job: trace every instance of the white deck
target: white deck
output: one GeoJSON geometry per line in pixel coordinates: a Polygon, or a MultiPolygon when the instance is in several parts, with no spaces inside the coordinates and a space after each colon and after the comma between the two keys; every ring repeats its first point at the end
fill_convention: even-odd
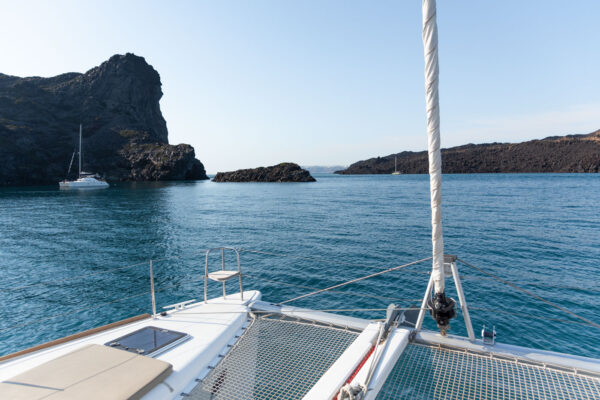
{"type": "MultiPolygon", "coordinates": [[[[353,386],[365,381],[372,362],[377,355],[377,361],[366,399],[373,399],[384,384],[407,345],[410,331],[403,328],[393,329],[387,340],[365,359],[376,340],[380,324],[361,319],[287,306],[280,306],[260,301],[261,295],[259,291],[246,291],[242,302],[239,293],[228,296],[226,300],[221,297],[204,302],[191,303],[168,312],[166,316],[145,319],[22,356],[0,364],[0,381],[5,381],[32,368],[90,344],[104,344],[146,326],[154,326],[188,334],[191,338],[154,357],[173,365],[173,371],[165,380],[143,396],[143,400],[156,400],[161,399],[184,400],[199,384],[230,350],[244,332],[248,337],[247,329],[251,308],[258,315],[271,314],[302,319],[305,326],[311,326],[310,320],[321,326],[330,325],[362,332],[327,370],[320,372],[319,378],[306,394],[305,399],[332,398],[349,378],[353,372],[357,372],[352,381],[353,386]]],[[[479,353],[497,354],[504,357],[508,355],[528,360],[593,372],[598,372],[600,361],[596,360],[505,345],[486,346],[478,341],[470,342],[464,338],[442,337],[432,332],[422,332],[417,335],[417,340],[460,348],[479,353]]],[[[250,367],[237,365],[240,374],[254,374],[256,366],[252,367],[255,362],[250,354],[250,367]]],[[[285,333],[277,331],[275,337],[279,334],[284,335],[275,341],[277,345],[274,351],[278,351],[285,333]]],[[[261,367],[265,368],[263,356],[261,367]]],[[[281,359],[275,367],[280,368],[281,359]]],[[[250,384],[246,390],[253,390],[250,384]]],[[[250,376],[249,382],[255,379],[250,376]]]]}
{"type": "Polygon", "coordinates": [[[0,381],[6,380],[36,366],[89,344],[103,344],[145,326],[153,326],[187,333],[192,337],[185,342],[155,357],[173,365],[173,371],[168,378],[143,397],[144,400],[180,399],[182,390],[202,374],[206,374],[207,367],[213,363],[229,342],[233,342],[247,321],[248,303],[260,299],[260,291],[245,291],[243,303],[238,294],[229,295],[225,301],[221,298],[210,300],[207,305],[202,302],[187,305],[184,310],[172,310],[165,317],[159,316],[155,319],[151,318],[126,325],[23,356],[0,364],[0,381]]]}
{"type": "MultiPolygon", "coordinates": [[[[368,327],[354,344],[349,347],[327,372],[323,374],[316,386],[306,398],[321,398],[321,389],[334,396],[345,381],[356,368],[376,339],[380,323],[371,324],[365,320],[293,307],[282,307],[260,301],[261,294],[257,291],[246,291],[242,302],[239,293],[228,296],[226,301],[220,297],[204,302],[187,304],[183,309],[179,308],[169,311],[166,316],[159,316],[155,319],[150,318],[125,325],[19,357],[0,364],[0,381],[6,380],[39,365],[80,348],[89,344],[103,344],[114,340],[126,334],[147,326],[153,326],[186,333],[191,338],[153,358],[170,363],[173,367],[173,372],[161,383],[144,396],[144,400],[170,399],[175,400],[186,399],[182,395],[192,391],[200,379],[204,379],[236,342],[248,324],[248,315],[251,305],[256,309],[296,318],[303,317],[322,324],[334,324],[352,329],[362,330],[368,327]]],[[[387,349],[400,354],[408,335],[407,331],[402,333],[403,343],[399,346],[393,342],[387,349]]],[[[378,369],[375,374],[377,379],[385,380],[387,371],[382,374],[378,369]]],[[[391,365],[398,356],[393,356],[391,365]]]]}

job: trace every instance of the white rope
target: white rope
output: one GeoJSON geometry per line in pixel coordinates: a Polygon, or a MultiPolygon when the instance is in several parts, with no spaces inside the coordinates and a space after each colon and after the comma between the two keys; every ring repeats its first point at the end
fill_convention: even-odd
{"type": "Polygon", "coordinates": [[[362,385],[356,385],[352,386],[349,382],[341,388],[339,394],[338,392],[337,400],[362,400],[366,392],[366,388],[362,385]]]}

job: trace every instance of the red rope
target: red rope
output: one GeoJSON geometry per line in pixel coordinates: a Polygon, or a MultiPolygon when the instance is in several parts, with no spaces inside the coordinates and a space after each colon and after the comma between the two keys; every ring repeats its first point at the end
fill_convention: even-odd
{"type": "MultiPolygon", "coordinates": [[[[356,376],[365,364],[369,358],[373,353],[375,349],[376,345],[374,344],[350,376],[346,381],[345,384],[348,384],[352,382],[352,381],[356,376]]],[[[339,394],[339,390],[333,398],[333,400],[337,399],[337,398],[339,394]]]]}

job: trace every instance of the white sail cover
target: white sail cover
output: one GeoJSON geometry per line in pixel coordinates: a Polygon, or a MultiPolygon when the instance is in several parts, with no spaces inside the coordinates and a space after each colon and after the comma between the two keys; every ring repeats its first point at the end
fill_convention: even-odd
{"type": "Polygon", "coordinates": [[[425,64],[425,78],[426,100],[428,143],[428,152],[430,183],[430,190],[432,217],[432,232],[433,266],[432,274],[434,285],[435,293],[444,292],[444,272],[443,268],[444,258],[442,227],[442,206],[440,132],[438,85],[439,66],[438,61],[438,45],[436,15],[436,0],[423,0],[422,6],[423,20],[423,27],[422,38],[424,46],[425,64]]]}

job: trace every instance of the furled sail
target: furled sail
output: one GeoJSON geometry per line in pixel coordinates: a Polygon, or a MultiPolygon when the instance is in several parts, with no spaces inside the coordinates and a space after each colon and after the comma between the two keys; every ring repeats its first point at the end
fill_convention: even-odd
{"type": "Polygon", "coordinates": [[[436,0],[423,0],[423,30],[422,34],[424,46],[425,62],[425,76],[428,146],[429,173],[430,177],[430,193],[432,216],[432,278],[434,289],[434,296],[429,300],[428,305],[432,316],[436,322],[442,335],[446,335],[449,326],[450,320],[456,316],[455,307],[455,301],[445,295],[444,249],[442,229],[442,181],[440,139],[440,127],[438,81],[439,70],[438,59],[438,48],[436,14],[436,0]]]}
{"type": "Polygon", "coordinates": [[[430,184],[430,192],[432,216],[433,274],[434,287],[436,293],[444,292],[444,249],[442,229],[442,206],[440,130],[438,83],[439,68],[438,61],[438,45],[436,15],[436,0],[423,0],[423,29],[422,36],[424,45],[425,65],[426,108],[427,114],[428,149],[430,184]]]}

